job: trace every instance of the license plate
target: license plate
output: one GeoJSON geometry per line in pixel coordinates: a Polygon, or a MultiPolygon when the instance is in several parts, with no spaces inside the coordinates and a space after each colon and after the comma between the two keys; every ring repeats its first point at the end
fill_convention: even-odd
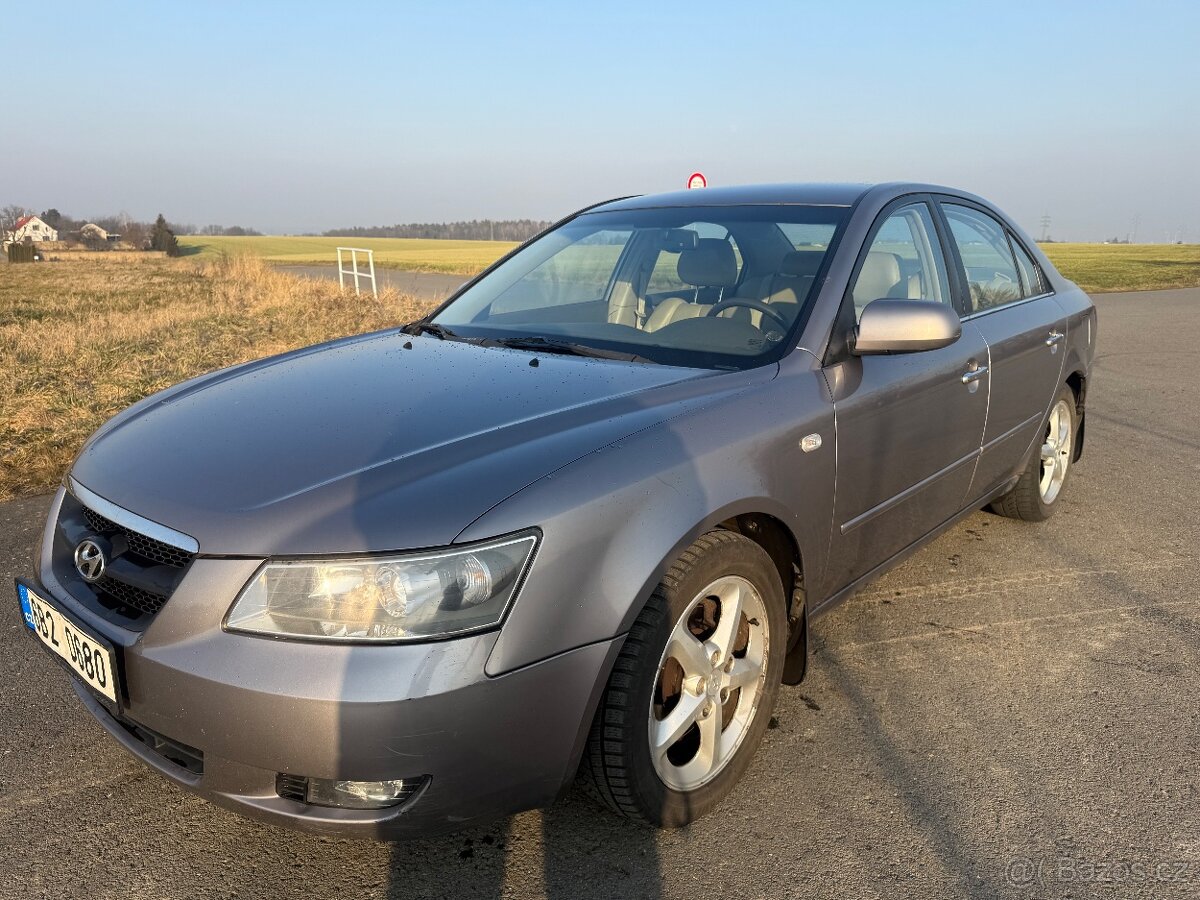
{"type": "Polygon", "coordinates": [[[45,646],[65,661],[84,683],[100,694],[115,702],[117,698],[116,667],[115,652],[107,643],[89,634],[61,613],[45,599],[40,597],[23,584],[17,583],[17,591],[25,623],[45,646]]]}

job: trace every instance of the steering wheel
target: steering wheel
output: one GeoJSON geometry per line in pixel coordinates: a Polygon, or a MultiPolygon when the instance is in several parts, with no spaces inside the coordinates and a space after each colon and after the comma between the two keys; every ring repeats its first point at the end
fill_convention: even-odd
{"type": "Polygon", "coordinates": [[[786,331],[790,324],[784,315],[763,302],[747,298],[732,297],[720,301],[709,309],[705,315],[709,317],[715,316],[727,309],[737,307],[744,307],[755,310],[772,319],[786,331]]]}

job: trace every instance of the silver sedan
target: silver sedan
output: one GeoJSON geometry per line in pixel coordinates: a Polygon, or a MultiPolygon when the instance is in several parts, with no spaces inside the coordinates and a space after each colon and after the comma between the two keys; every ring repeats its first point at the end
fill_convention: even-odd
{"type": "Polygon", "coordinates": [[[982,199],[937,186],[796,185],[711,189],[607,202],[576,214],[499,261],[427,318],[399,329],[350,338],[203,376],[140,402],[105,425],[81,451],[53,505],[33,576],[17,586],[28,631],[62,662],[83,705],[129,751],[176,783],[248,815],[318,832],[377,837],[421,835],[551,802],[582,771],[616,813],[661,826],[682,826],[716,806],[750,765],[781,686],[805,677],[809,631],[820,615],[963,516],[981,507],[1035,523],[1055,512],[1081,452],[1096,325],[1094,306],[1010,220],[982,199]]]}

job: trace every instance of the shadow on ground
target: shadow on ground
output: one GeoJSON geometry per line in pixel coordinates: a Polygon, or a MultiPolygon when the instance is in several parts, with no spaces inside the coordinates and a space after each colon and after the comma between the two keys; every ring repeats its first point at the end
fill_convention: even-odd
{"type": "Polygon", "coordinates": [[[391,844],[386,897],[390,900],[424,897],[499,898],[505,896],[543,896],[547,898],[656,898],[664,896],[655,830],[627,822],[598,806],[577,787],[568,796],[547,809],[525,813],[470,832],[424,841],[391,844]]]}

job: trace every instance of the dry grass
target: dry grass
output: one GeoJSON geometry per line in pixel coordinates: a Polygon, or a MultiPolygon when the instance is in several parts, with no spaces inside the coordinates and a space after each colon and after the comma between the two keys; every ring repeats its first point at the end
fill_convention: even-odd
{"type": "Polygon", "coordinates": [[[45,254],[48,261],[55,262],[90,264],[137,265],[152,261],[167,259],[164,251],[145,251],[123,250],[92,251],[82,248],[69,248],[71,249],[49,250],[45,254]]]}
{"type": "Polygon", "coordinates": [[[0,500],[54,488],[86,437],[109,417],[147,395],[204,372],[345,335],[370,331],[417,318],[430,304],[387,290],[376,301],[340,294],[335,284],[283,275],[255,258],[236,257],[204,263],[146,259],[133,266],[72,264],[0,265],[0,370],[6,387],[0,399],[0,500]]]}

